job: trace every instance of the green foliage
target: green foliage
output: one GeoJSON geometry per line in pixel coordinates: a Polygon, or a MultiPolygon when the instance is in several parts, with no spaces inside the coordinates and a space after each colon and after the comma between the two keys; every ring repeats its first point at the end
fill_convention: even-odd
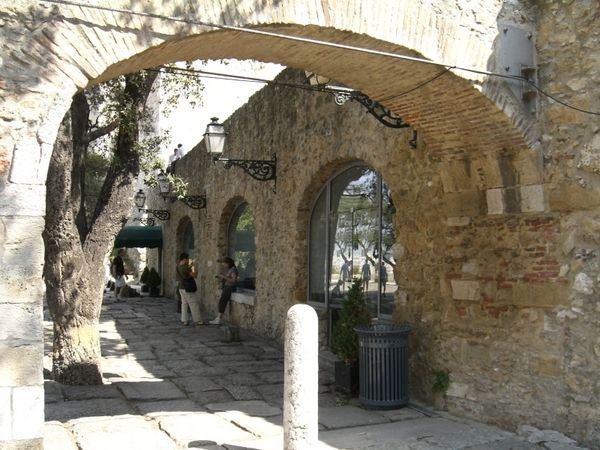
{"type": "Polygon", "coordinates": [[[161,67],[161,74],[159,87],[160,91],[160,96],[163,100],[162,109],[163,113],[168,114],[182,101],[186,101],[193,107],[202,106],[202,93],[204,86],[199,78],[194,72],[194,62],[190,61],[178,63],[161,67]]]}
{"type": "Polygon", "coordinates": [[[151,288],[157,288],[159,287],[161,282],[161,278],[160,276],[154,267],[150,269],[147,280],[146,284],[151,288]]]}
{"type": "Polygon", "coordinates": [[[143,284],[148,284],[148,280],[150,272],[149,268],[146,266],[143,271],[140,278],[140,282],[143,284]]]}
{"type": "Polygon", "coordinates": [[[85,165],[85,199],[84,197],[87,218],[88,222],[90,221],[100,194],[101,189],[109,169],[111,162],[110,158],[102,153],[90,152],[86,154],[85,165]]]}
{"type": "Polygon", "coordinates": [[[355,362],[358,358],[358,336],[354,329],[357,326],[370,324],[371,318],[364,296],[363,285],[362,279],[355,277],[340,310],[339,318],[335,325],[333,332],[332,347],[333,352],[342,360],[349,364],[355,362]]]}
{"type": "Polygon", "coordinates": [[[444,393],[448,390],[450,383],[450,376],[448,371],[440,370],[434,372],[434,380],[432,388],[434,392],[439,393],[444,393]]]}

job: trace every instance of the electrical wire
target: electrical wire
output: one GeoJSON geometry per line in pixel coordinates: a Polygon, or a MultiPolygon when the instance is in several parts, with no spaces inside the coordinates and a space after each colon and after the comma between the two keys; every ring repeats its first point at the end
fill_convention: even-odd
{"type": "Polygon", "coordinates": [[[259,35],[329,47],[347,50],[408,61],[441,67],[447,70],[423,84],[427,84],[450,70],[457,70],[492,77],[510,79],[527,83],[543,95],[555,101],[565,107],[587,114],[600,116],[600,111],[591,111],[573,106],[547,93],[533,82],[524,77],[487,71],[447,64],[435,61],[384,51],[310,38],[244,27],[211,23],[202,21],[196,21],[173,16],[169,16],[153,13],[141,12],[125,9],[85,4],[68,0],[41,0],[37,3],[46,3],[66,5],[117,13],[126,14],[193,25],[225,30],[259,35]]]}
{"type": "MultiPolygon", "coordinates": [[[[169,66],[159,66],[159,69],[144,69],[147,71],[163,73],[177,73],[198,78],[218,79],[223,80],[260,83],[270,85],[277,85],[299,89],[327,93],[334,95],[339,94],[347,94],[354,91],[348,88],[331,86],[310,86],[303,84],[293,83],[254,77],[242,75],[238,75],[216,72],[169,66]]],[[[447,73],[451,69],[447,69],[432,77],[432,78],[418,84],[412,88],[406,91],[386,98],[381,101],[385,101],[401,97],[420,88],[447,73]]]]}

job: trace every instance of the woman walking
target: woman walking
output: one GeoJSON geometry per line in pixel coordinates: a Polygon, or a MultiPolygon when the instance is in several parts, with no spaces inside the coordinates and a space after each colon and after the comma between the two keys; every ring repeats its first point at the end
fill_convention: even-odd
{"type": "Polygon", "coordinates": [[[197,276],[197,271],[195,265],[191,262],[187,253],[182,253],[179,258],[176,269],[176,273],[178,284],[178,290],[180,294],[182,303],[181,308],[181,322],[185,325],[189,325],[189,319],[188,306],[191,313],[193,323],[197,325],[203,325],[200,309],[200,302],[196,294],[196,285],[195,280],[197,276]]]}
{"type": "Polygon", "coordinates": [[[221,324],[223,315],[229,302],[230,302],[232,293],[235,292],[238,276],[238,272],[233,259],[229,257],[225,257],[217,261],[223,263],[223,272],[215,276],[220,279],[222,284],[222,291],[218,306],[218,314],[216,318],[208,323],[213,325],[217,325],[221,324]]]}

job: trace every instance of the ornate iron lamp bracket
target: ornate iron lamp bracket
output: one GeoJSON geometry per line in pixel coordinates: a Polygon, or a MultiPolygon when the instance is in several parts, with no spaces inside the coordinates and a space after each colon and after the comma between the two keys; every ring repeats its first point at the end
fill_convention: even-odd
{"type": "Polygon", "coordinates": [[[207,200],[206,195],[195,195],[191,196],[185,196],[180,198],[181,201],[189,207],[193,209],[205,209],[207,206],[207,200]]]}
{"type": "Polygon", "coordinates": [[[155,225],[155,221],[154,218],[148,218],[136,217],[132,220],[135,222],[140,222],[141,225],[146,226],[153,226],[155,225]]]}
{"type": "Polygon", "coordinates": [[[272,160],[243,160],[239,159],[217,158],[215,160],[223,163],[224,166],[227,170],[233,166],[239,167],[247,174],[256,180],[263,181],[276,180],[276,156],[274,155],[272,160]]]}
{"type": "Polygon", "coordinates": [[[358,102],[366,108],[368,112],[376,118],[379,122],[388,127],[395,128],[406,128],[410,126],[400,117],[396,115],[391,111],[376,101],[359,91],[351,91],[347,92],[339,92],[335,93],[335,103],[339,106],[343,105],[349,100],[353,100],[358,102]]]}
{"type": "Polygon", "coordinates": [[[160,210],[148,209],[138,208],[138,211],[141,212],[148,213],[153,215],[160,220],[164,221],[168,221],[170,218],[170,212],[166,210],[160,210]]]}

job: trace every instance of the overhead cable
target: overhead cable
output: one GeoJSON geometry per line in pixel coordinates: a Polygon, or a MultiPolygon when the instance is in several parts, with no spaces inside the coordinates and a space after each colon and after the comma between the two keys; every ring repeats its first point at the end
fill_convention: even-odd
{"type": "Polygon", "coordinates": [[[208,22],[158,14],[104,6],[87,4],[68,0],[40,0],[39,3],[47,3],[78,7],[131,15],[188,24],[198,26],[252,34],[329,47],[408,61],[418,63],[437,66],[446,69],[441,75],[450,70],[457,70],[487,76],[525,82],[530,85],[544,96],[568,108],[587,114],[600,116],[600,112],[587,110],[573,106],[547,93],[533,82],[522,76],[498,73],[454,65],[396,53],[323,40],[252,28],[212,23],[208,22]]]}

